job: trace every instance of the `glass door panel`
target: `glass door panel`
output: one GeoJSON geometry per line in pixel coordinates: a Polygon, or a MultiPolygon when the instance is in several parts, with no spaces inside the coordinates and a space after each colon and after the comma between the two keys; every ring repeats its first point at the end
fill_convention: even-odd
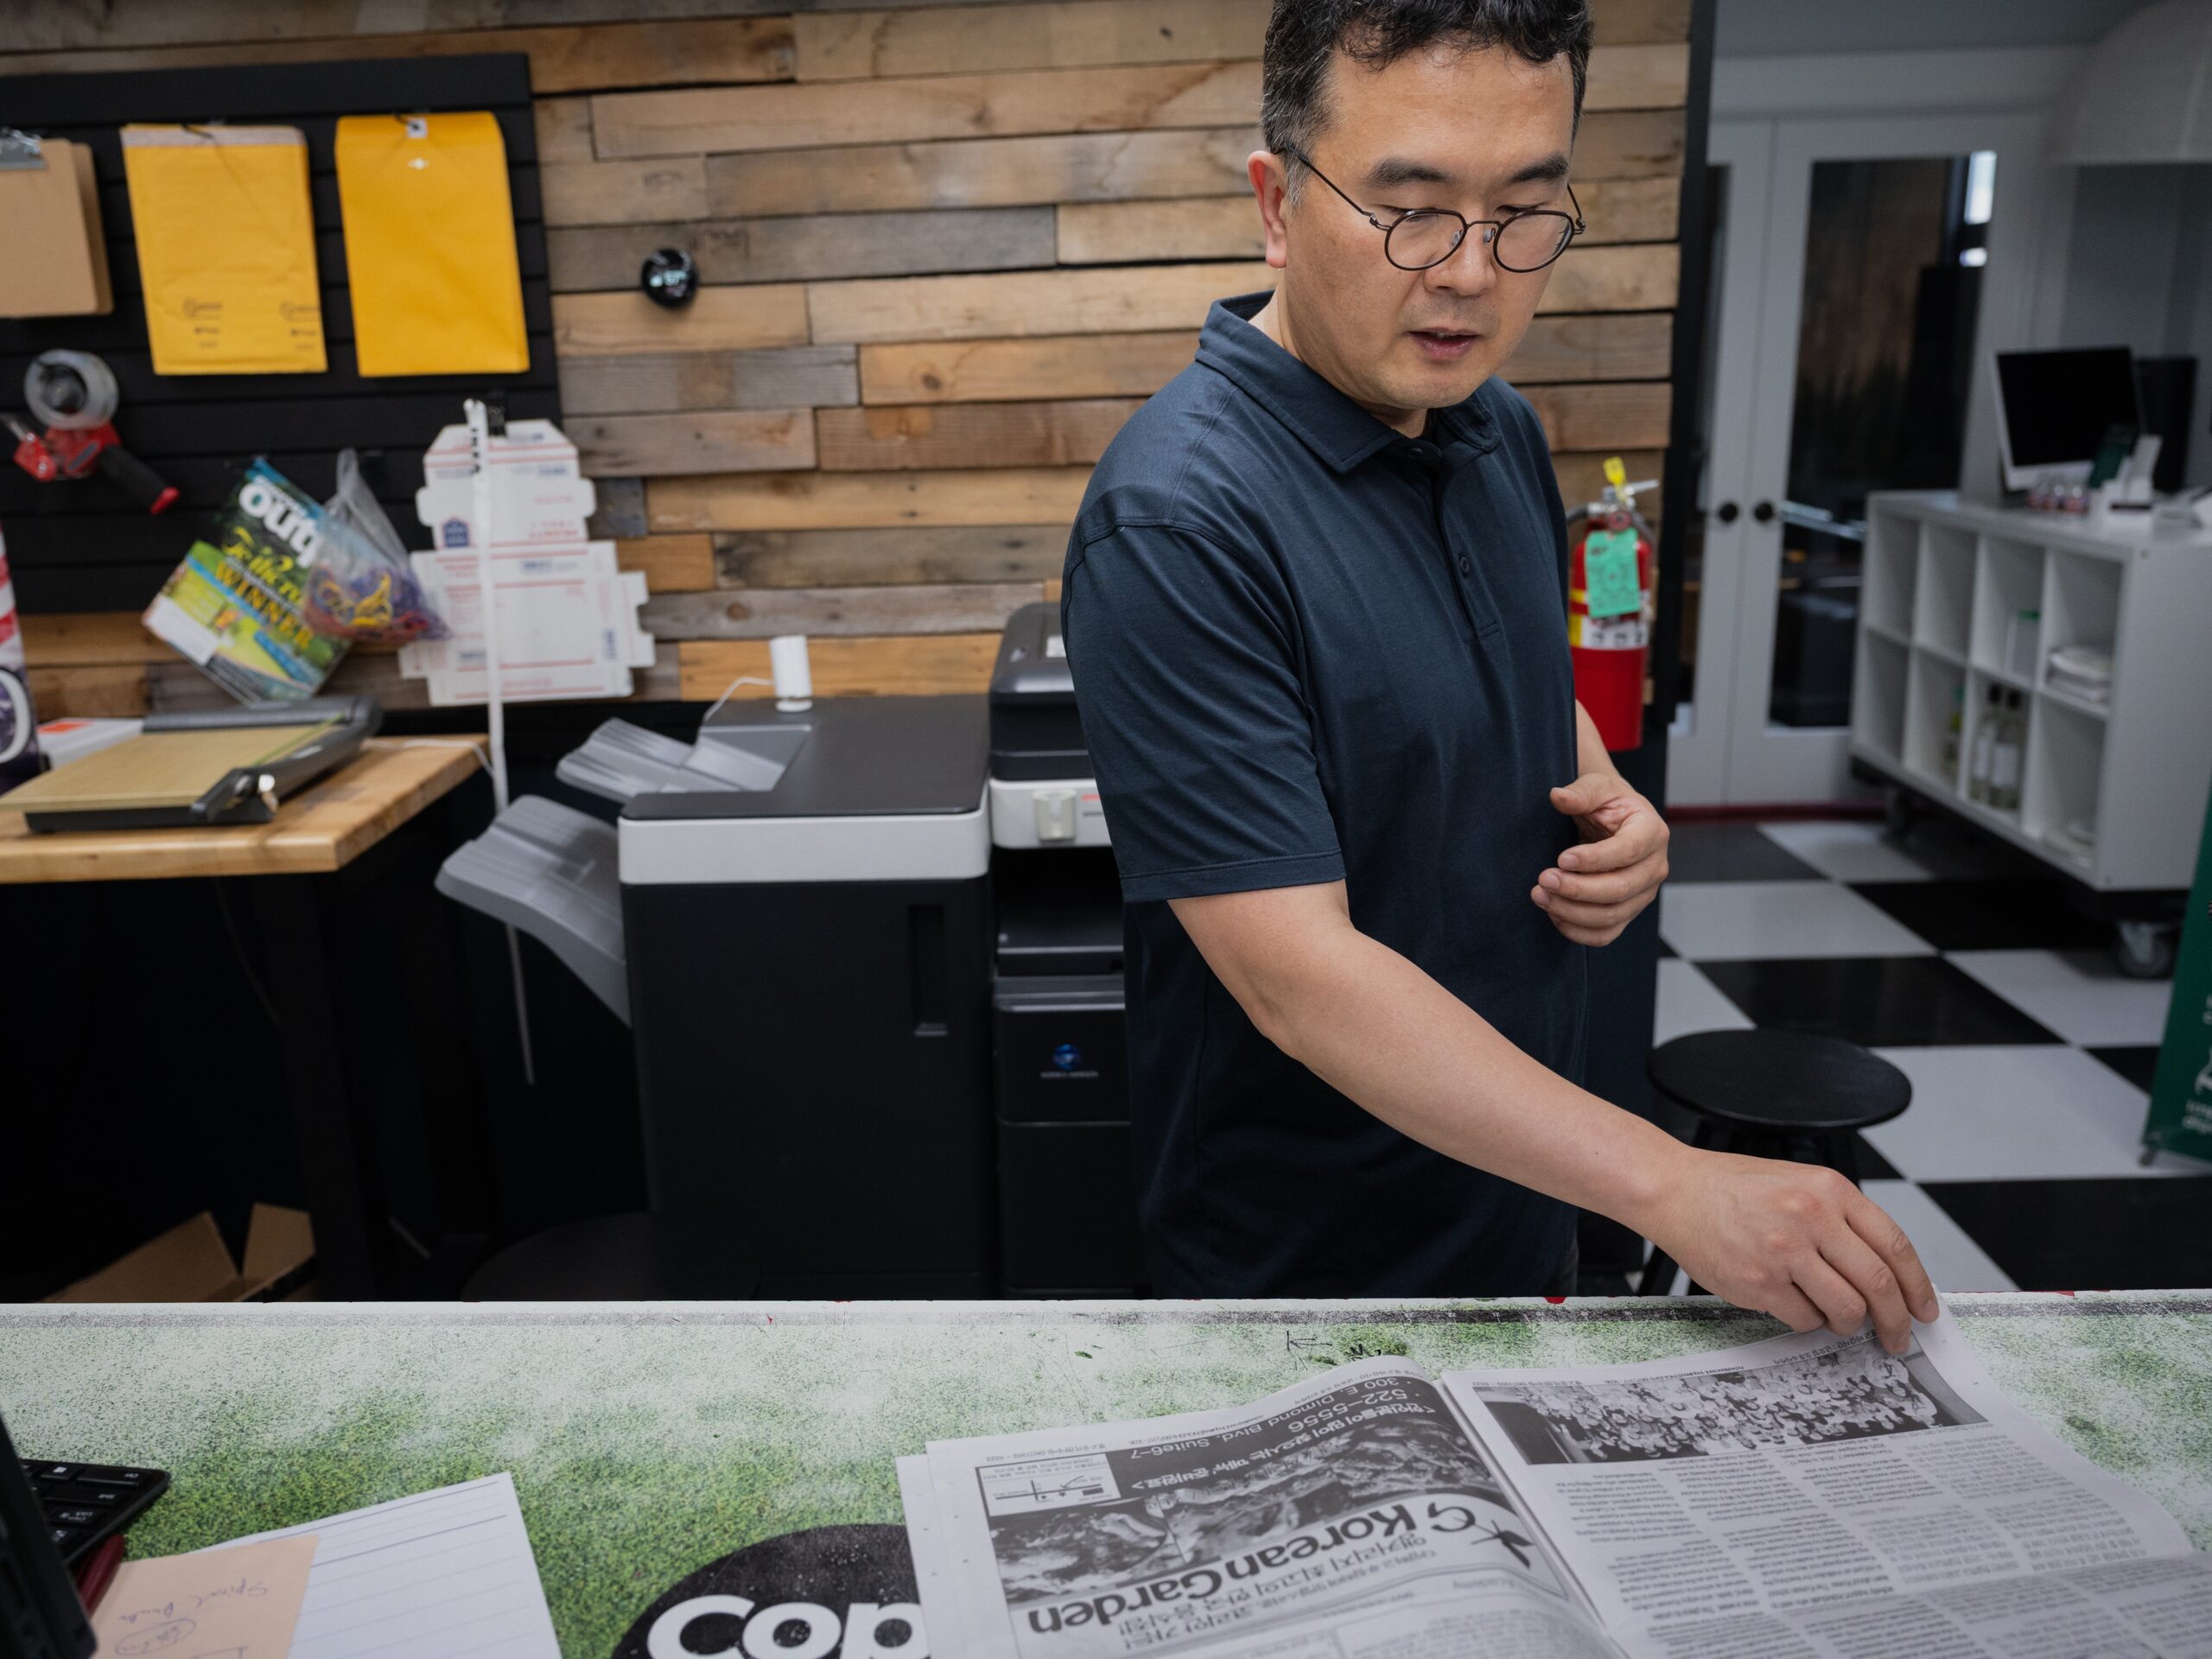
{"type": "Polygon", "coordinates": [[[1785,498],[1774,507],[1782,526],[1765,718],[1777,728],[1833,728],[1847,725],[1867,495],[1877,490],[1954,487],[1960,475],[1995,175],[1993,151],[1952,156],[1821,159],[1810,169],[1785,498]]]}

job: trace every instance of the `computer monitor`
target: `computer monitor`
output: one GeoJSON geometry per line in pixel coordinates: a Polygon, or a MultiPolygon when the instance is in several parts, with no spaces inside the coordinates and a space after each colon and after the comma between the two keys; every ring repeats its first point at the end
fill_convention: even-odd
{"type": "Polygon", "coordinates": [[[0,1421],[0,1659],[87,1659],[96,1646],[83,1606],[49,1531],[49,1523],[24,1474],[3,1421],[0,1421]]]}
{"type": "Polygon", "coordinates": [[[2044,474],[2085,480],[2108,430],[2117,424],[2142,430],[2142,417],[2133,352],[2126,346],[1994,353],[2000,457],[2006,490],[2026,490],[2044,474]]]}

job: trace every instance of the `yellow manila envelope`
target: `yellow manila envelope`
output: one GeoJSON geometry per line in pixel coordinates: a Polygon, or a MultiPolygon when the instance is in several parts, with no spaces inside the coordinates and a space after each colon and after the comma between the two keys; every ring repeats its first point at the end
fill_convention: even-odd
{"type": "Polygon", "coordinates": [[[365,377],[523,372],[528,369],[528,346],[504,143],[496,119],[488,111],[422,115],[344,116],[338,124],[335,152],[359,372],[365,377]]]}
{"type": "Polygon", "coordinates": [[[327,369],[304,137],[296,127],[127,125],[121,135],[154,368],[161,374],[318,372],[327,369]]]}

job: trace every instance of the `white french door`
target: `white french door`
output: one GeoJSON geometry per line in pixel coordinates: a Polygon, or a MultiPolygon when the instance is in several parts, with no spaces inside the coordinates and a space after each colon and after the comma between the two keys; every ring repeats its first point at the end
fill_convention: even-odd
{"type": "MultiPolygon", "coordinates": [[[[1708,144],[1721,226],[1712,274],[1718,289],[1706,472],[1700,499],[1704,533],[1692,695],[1669,744],[1668,798],[1681,805],[1818,803],[1848,799],[1847,666],[1829,671],[1818,696],[1802,695],[1808,652],[1833,657],[1855,618],[1855,562],[1844,537],[1827,537],[1828,580],[1817,597],[1802,593],[1802,551],[1784,561],[1785,520],[1791,515],[1792,432],[1800,399],[1799,362],[1816,169],[1826,162],[1995,156],[1993,192],[1981,202],[1987,238],[1971,350],[1978,369],[1990,351],[2029,343],[2042,237],[2045,116],[2037,112],[1995,111],[1851,118],[1715,119],[1708,144]],[[1791,627],[1783,677],[1777,677],[1777,641],[1783,619],[1791,627]]],[[[1987,450],[1987,373],[1975,372],[1963,448],[1970,472],[1987,450]]],[[[1873,318],[1871,326],[1911,329],[1910,315],[1873,318]]]]}

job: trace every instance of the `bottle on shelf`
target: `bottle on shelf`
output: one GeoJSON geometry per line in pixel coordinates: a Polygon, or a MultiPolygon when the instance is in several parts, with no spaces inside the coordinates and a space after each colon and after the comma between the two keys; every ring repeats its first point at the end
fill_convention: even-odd
{"type": "Polygon", "coordinates": [[[1948,717],[1942,750],[1942,772],[1945,778],[1956,785],[1964,723],[1963,705],[1963,684],[1953,687],[1952,707],[1948,717]]]}
{"type": "Polygon", "coordinates": [[[1999,687],[1987,687],[1985,707],[1975,723],[1970,753],[1970,762],[1967,793],[1972,801],[1986,804],[1989,801],[1994,741],[2003,715],[1999,687]]]}
{"type": "Polygon", "coordinates": [[[2003,712],[1992,747],[1988,804],[1999,811],[2018,812],[2021,804],[2020,785],[2026,735],[2026,721],[2022,694],[2017,689],[2005,691],[2003,712]]]}

